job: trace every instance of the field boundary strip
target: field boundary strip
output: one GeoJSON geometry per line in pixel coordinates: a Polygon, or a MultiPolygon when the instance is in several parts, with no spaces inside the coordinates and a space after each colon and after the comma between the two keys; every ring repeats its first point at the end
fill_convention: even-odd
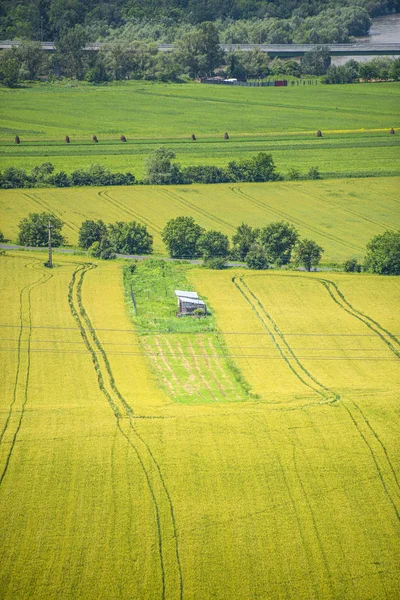
{"type": "Polygon", "coordinates": [[[364,252],[364,248],[355,244],[349,243],[336,236],[322,230],[317,227],[314,227],[306,223],[300,219],[278,209],[276,209],[244,192],[240,187],[233,186],[234,187],[229,187],[234,194],[242,196],[256,206],[281,218],[284,218],[293,223],[307,230],[317,234],[333,242],[341,245],[355,251],[360,251],[364,252]]]}
{"type": "Polygon", "coordinates": [[[116,385],[108,358],[92,324],[83,303],[82,290],[85,275],[98,266],[90,263],[76,266],[69,285],[68,298],[71,313],[77,324],[88,351],[91,356],[93,365],[96,372],[99,387],[111,408],[115,417],[118,430],[135,453],[141,469],[144,475],[154,508],[157,533],[161,581],[161,600],[169,600],[177,586],[179,599],[183,599],[183,579],[179,551],[175,513],[171,498],[160,467],[148,445],[136,430],[132,421],[137,418],[128,402],[124,398],[116,385]],[[171,552],[175,554],[176,573],[167,573],[165,557],[168,543],[173,545],[171,552]],[[104,369],[107,377],[110,390],[106,388],[104,369]],[[141,443],[143,451],[139,450],[137,440],[141,443]],[[172,530],[170,533],[162,531],[167,527],[172,530]],[[136,444],[132,438],[130,432],[135,436],[136,444]],[[83,322],[87,324],[87,328],[83,327],[83,322]],[[128,423],[129,430],[125,431],[128,423]],[[91,341],[87,333],[90,333],[91,341]]]}
{"type": "MultiPolygon", "coordinates": [[[[0,437],[0,444],[5,444],[4,436],[6,435],[11,423],[14,412],[14,408],[17,402],[18,390],[20,375],[24,379],[21,405],[19,418],[11,440],[9,451],[7,455],[3,469],[0,475],[0,487],[2,484],[5,476],[8,470],[17,439],[22,425],[26,406],[28,402],[28,396],[30,376],[31,360],[32,315],[31,294],[34,289],[48,282],[53,276],[53,274],[44,272],[38,279],[22,288],[19,295],[20,311],[20,331],[18,343],[17,366],[12,400],[9,406],[8,416],[0,437]],[[28,321],[26,341],[28,346],[25,351],[26,359],[25,373],[22,373],[21,364],[21,358],[22,354],[21,347],[23,331],[22,324],[24,320],[28,321]],[[23,306],[26,302],[26,307],[23,306]]],[[[41,261],[37,259],[33,259],[24,265],[25,268],[37,271],[37,266],[41,261]]]]}

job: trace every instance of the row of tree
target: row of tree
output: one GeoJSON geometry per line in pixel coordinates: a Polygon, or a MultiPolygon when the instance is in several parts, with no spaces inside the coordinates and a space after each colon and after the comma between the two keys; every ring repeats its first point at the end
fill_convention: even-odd
{"type": "MultiPolygon", "coordinates": [[[[174,162],[175,156],[173,151],[162,147],[157,149],[148,157],[146,165],[146,179],[138,182],[131,173],[111,173],[109,169],[97,164],[88,167],[75,170],[69,175],[64,172],[55,172],[52,164],[48,162],[35,166],[29,174],[25,170],[14,167],[9,167],[0,173],[0,189],[40,187],[102,186],[145,184],[167,185],[175,184],[239,182],[264,182],[281,180],[282,176],[277,171],[271,155],[261,152],[252,158],[231,161],[226,168],[209,165],[190,166],[182,168],[179,164],[174,162]]],[[[308,178],[313,178],[310,170],[308,178]]]]}
{"type": "Polygon", "coordinates": [[[41,50],[40,44],[35,42],[22,42],[19,46],[0,52],[0,80],[5,86],[14,87],[19,81],[32,80],[45,76],[53,78],[57,75],[88,81],[97,84],[118,80],[132,80],[185,81],[191,78],[212,75],[218,66],[219,74],[243,80],[270,77],[299,77],[303,75],[329,75],[324,81],[330,83],[343,82],[349,82],[359,79],[368,80],[374,78],[399,80],[400,76],[400,59],[378,59],[359,65],[353,61],[345,67],[330,67],[330,51],[322,45],[306,53],[300,63],[294,60],[283,61],[279,59],[271,60],[266,53],[256,48],[250,52],[235,51],[224,53],[219,46],[220,39],[215,24],[208,22],[183,35],[176,43],[175,49],[171,52],[159,52],[155,42],[124,40],[113,40],[98,51],[88,51],[84,49],[89,41],[82,27],[78,26],[65,32],[57,44],[57,51],[50,55],[41,50]]]}
{"type": "MultiPolygon", "coordinates": [[[[301,265],[309,271],[319,265],[324,249],[313,240],[300,238],[299,233],[294,226],[285,221],[273,222],[262,228],[254,228],[244,223],[238,226],[231,240],[221,232],[213,230],[206,231],[190,217],[182,216],[169,220],[162,231],[161,236],[171,258],[180,259],[190,259],[203,258],[205,265],[211,268],[223,268],[228,260],[244,262],[252,269],[267,269],[271,266],[280,267],[291,264],[301,265]]],[[[153,253],[153,238],[146,226],[135,221],[129,222],[120,221],[107,225],[101,220],[86,220],[81,225],[79,232],[78,245],[93,257],[105,259],[114,259],[117,253],[143,255],[153,253]]],[[[387,231],[372,238],[368,244],[364,264],[360,265],[357,260],[353,258],[346,261],[342,267],[348,272],[358,272],[362,270],[385,275],[400,275],[400,231],[387,231]]],[[[20,221],[17,243],[24,246],[45,247],[48,242],[48,224],[52,223],[52,241],[54,248],[66,244],[66,239],[62,233],[63,221],[49,213],[32,213],[20,221]]],[[[4,236],[0,230],[0,242],[5,242],[4,236]]]]}
{"type": "Polygon", "coordinates": [[[319,264],[324,250],[315,241],[306,239],[300,240],[297,230],[287,222],[274,222],[262,228],[254,228],[244,223],[238,227],[232,239],[232,245],[226,235],[217,231],[206,231],[201,227],[190,217],[178,217],[168,222],[162,232],[162,238],[172,258],[203,258],[206,265],[215,268],[222,268],[228,259],[244,262],[252,269],[268,269],[270,265],[281,266],[289,264],[292,258],[292,252],[295,252],[295,263],[303,265],[308,271],[319,264]]]}
{"type": "Polygon", "coordinates": [[[386,81],[391,80],[396,81],[400,81],[400,58],[392,59],[385,57],[377,57],[367,62],[361,63],[351,60],[341,66],[332,65],[327,68],[326,73],[322,80],[323,83],[330,84],[334,84],[353,83],[357,81],[369,81],[373,80],[386,81]]]}
{"type": "Polygon", "coordinates": [[[91,165],[86,169],[83,168],[75,170],[69,175],[63,171],[55,172],[54,167],[51,162],[45,162],[32,168],[30,172],[14,167],[9,167],[0,173],[0,189],[26,188],[37,187],[56,187],[89,186],[102,185],[106,186],[121,185],[133,185],[136,181],[134,176],[130,173],[113,173],[108,169],[101,165],[97,164],[91,165]]]}

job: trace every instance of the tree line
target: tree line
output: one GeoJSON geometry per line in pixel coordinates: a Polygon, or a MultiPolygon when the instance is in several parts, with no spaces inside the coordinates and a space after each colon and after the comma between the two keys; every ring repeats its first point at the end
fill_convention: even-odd
{"type": "Polygon", "coordinates": [[[198,77],[212,76],[217,67],[220,76],[242,80],[277,78],[300,78],[307,75],[323,76],[322,83],[352,83],[356,81],[368,81],[373,79],[398,81],[400,77],[400,59],[383,57],[373,59],[365,64],[351,60],[343,66],[331,66],[330,51],[322,45],[305,53],[301,62],[293,60],[270,59],[269,55],[256,48],[249,52],[235,51],[224,53],[219,46],[219,40],[214,24],[202,24],[196,34],[182,38],[172,52],[160,52],[155,44],[142,41],[115,42],[96,51],[84,51],[85,38],[75,30],[68,32],[55,54],[50,56],[42,50],[38,42],[21,42],[20,46],[0,51],[0,82],[7,87],[13,87],[24,81],[33,81],[45,76],[52,80],[62,77],[85,80],[92,84],[103,84],[114,81],[129,80],[146,80],[168,82],[186,82],[198,77]]]}
{"type": "Polygon", "coordinates": [[[92,165],[86,169],[82,168],[75,170],[69,175],[63,171],[55,172],[53,165],[49,161],[36,166],[29,172],[15,167],[9,167],[0,173],[0,189],[41,187],[106,186],[144,184],[164,185],[175,184],[245,182],[265,182],[282,180],[283,178],[277,171],[271,155],[261,152],[250,158],[229,162],[226,167],[219,167],[211,165],[201,165],[182,167],[174,161],[175,153],[168,148],[160,147],[149,156],[146,163],[146,175],[144,180],[137,180],[132,173],[113,173],[104,166],[97,164],[92,165]]]}
{"type": "MultiPolygon", "coordinates": [[[[215,230],[205,230],[192,217],[180,216],[168,221],[160,235],[172,259],[203,259],[204,266],[214,269],[221,269],[225,267],[228,260],[245,263],[250,269],[263,270],[273,267],[278,268],[288,268],[292,266],[302,266],[308,271],[319,266],[324,250],[316,241],[306,238],[301,238],[296,228],[287,221],[272,222],[263,227],[255,228],[245,223],[238,226],[231,240],[222,232],[215,230]]],[[[101,220],[84,220],[79,230],[78,247],[87,251],[89,256],[106,260],[115,259],[117,254],[147,255],[153,252],[153,238],[144,224],[135,221],[127,222],[120,221],[107,225],[101,220]]],[[[387,231],[372,238],[368,244],[364,263],[360,264],[355,258],[349,258],[343,265],[343,271],[355,273],[365,271],[386,275],[400,275],[400,231],[387,231]]],[[[46,247],[48,242],[48,224],[52,223],[52,243],[55,248],[66,244],[67,240],[62,233],[63,221],[52,214],[43,212],[30,214],[19,222],[17,243],[24,246],[46,247]]],[[[0,230],[0,242],[5,242],[4,236],[0,230]]]]}
{"type": "MultiPolygon", "coordinates": [[[[286,25],[296,19],[300,22],[308,21],[308,30],[312,29],[315,21],[316,26],[325,26],[329,13],[340,15],[331,24],[331,29],[345,29],[347,14],[353,11],[363,11],[368,17],[399,11],[400,7],[399,0],[152,0],[110,0],[106,3],[102,0],[88,0],[84,2],[76,0],[3,0],[0,7],[0,35],[2,39],[12,39],[19,37],[40,40],[56,40],[67,30],[79,25],[106,36],[110,30],[117,30],[138,22],[148,26],[144,36],[163,36],[165,29],[175,30],[185,27],[189,27],[207,21],[214,21],[222,24],[240,21],[272,21],[277,35],[290,34],[291,29],[286,25]]],[[[354,35],[359,31],[351,29],[350,35],[354,35]]]]}

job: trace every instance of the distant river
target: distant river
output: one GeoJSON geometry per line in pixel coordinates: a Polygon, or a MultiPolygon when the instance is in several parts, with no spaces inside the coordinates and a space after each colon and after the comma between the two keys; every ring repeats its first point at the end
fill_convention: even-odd
{"type": "MultiPolygon", "coordinates": [[[[395,14],[383,16],[372,19],[373,23],[368,36],[364,37],[357,37],[355,41],[366,44],[377,43],[391,43],[400,42],[400,14],[395,14]]],[[[340,65],[343,64],[352,58],[359,62],[364,62],[369,60],[373,57],[363,56],[350,56],[346,57],[332,57],[332,64],[340,65]]]]}

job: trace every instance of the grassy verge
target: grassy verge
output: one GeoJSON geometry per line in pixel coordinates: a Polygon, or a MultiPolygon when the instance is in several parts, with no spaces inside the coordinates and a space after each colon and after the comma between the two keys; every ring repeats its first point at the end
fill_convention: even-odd
{"type": "Polygon", "coordinates": [[[177,303],[174,293],[175,289],[193,290],[186,277],[188,270],[196,267],[183,263],[167,263],[161,260],[151,259],[137,263],[124,266],[124,281],[129,311],[140,337],[142,350],[147,355],[153,373],[166,394],[175,402],[188,403],[244,401],[250,398],[255,398],[240,371],[229,356],[226,346],[218,333],[212,310],[206,318],[177,317],[177,303]]]}

